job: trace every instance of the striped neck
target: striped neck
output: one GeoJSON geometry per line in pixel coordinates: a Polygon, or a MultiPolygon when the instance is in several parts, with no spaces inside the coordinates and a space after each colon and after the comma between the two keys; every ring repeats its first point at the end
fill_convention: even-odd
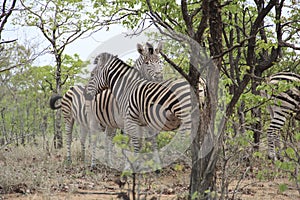
{"type": "Polygon", "coordinates": [[[119,88],[124,88],[128,84],[135,80],[143,79],[140,73],[137,69],[132,67],[128,65],[120,59],[119,58],[115,58],[115,60],[111,63],[109,68],[108,70],[108,74],[107,79],[109,87],[112,91],[117,90],[121,89],[119,88]],[[124,85],[125,82],[126,85],[124,85]]]}
{"type": "Polygon", "coordinates": [[[143,64],[145,57],[146,56],[140,55],[139,57],[135,62],[133,66],[133,68],[137,69],[139,72],[141,69],[141,65],[143,64]]]}

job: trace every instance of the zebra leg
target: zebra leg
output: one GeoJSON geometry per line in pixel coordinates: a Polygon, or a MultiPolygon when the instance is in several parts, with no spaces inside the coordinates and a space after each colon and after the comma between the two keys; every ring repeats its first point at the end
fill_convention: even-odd
{"type": "Polygon", "coordinates": [[[97,139],[95,132],[93,131],[92,135],[90,132],[91,136],[91,139],[92,145],[91,149],[92,147],[91,160],[91,169],[94,169],[96,166],[96,155],[95,157],[96,153],[97,139]]]}
{"type": "Polygon", "coordinates": [[[81,125],[80,127],[80,131],[81,137],[80,136],[81,148],[81,161],[85,162],[86,148],[85,144],[86,140],[86,137],[88,133],[88,128],[84,126],[81,125]]]}
{"type": "Polygon", "coordinates": [[[112,144],[113,138],[115,134],[115,129],[114,129],[107,127],[106,126],[105,135],[105,161],[107,165],[112,166],[113,163],[112,162],[111,153],[112,155],[112,146],[113,146],[112,144]]]}
{"type": "Polygon", "coordinates": [[[74,123],[74,119],[73,118],[69,121],[66,120],[65,126],[66,130],[66,137],[67,153],[67,163],[70,164],[72,163],[71,154],[71,150],[72,136],[72,132],[74,123]]]}
{"type": "Polygon", "coordinates": [[[157,132],[153,130],[149,130],[151,141],[153,156],[154,166],[153,166],[156,173],[160,172],[161,168],[161,160],[159,156],[157,140],[158,133],[155,133],[157,132]]]}
{"type": "Polygon", "coordinates": [[[277,150],[280,150],[280,138],[279,134],[280,130],[283,126],[286,120],[286,112],[278,107],[273,107],[272,109],[273,113],[271,115],[272,119],[271,120],[270,125],[267,131],[268,147],[268,158],[274,160],[280,159],[280,151],[277,152],[277,150]]]}
{"type": "Polygon", "coordinates": [[[136,124],[133,120],[127,119],[125,121],[125,134],[129,135],[131,139],[130,142],[130,143],[133,147],[134,152],[133,154],[129,151],[123,151],[123,153],[126,158],[125,166],[124,171],[133,171],[133,173],[135,173],[137,169],[138,162],[135,161],[139,161],[138,160],[137,156],[140,150],[140,141],[138,135],[139,131],[139,127],[137,123],[136,124]]]}
{"type": "Polygon", "coordinates": [[[277,130],[272,129],[269,127],[267,131],[268,148],[268,158],[272,160],[276,160],[276,152],[275,137],[277,130]]]}
{"type": "Polygon", "coordinates": [[[105,131],[104,127],[100,126],[100,125],[96,120],[92,119],[91,120],[90,126],[89,128],[90,132],[89,133],[91,136],[92,147],[91,160],[91,169],[94,169],[96,165],[96,155],[97,139],[97,133],[99,132],[103,132],[105,131]]]}

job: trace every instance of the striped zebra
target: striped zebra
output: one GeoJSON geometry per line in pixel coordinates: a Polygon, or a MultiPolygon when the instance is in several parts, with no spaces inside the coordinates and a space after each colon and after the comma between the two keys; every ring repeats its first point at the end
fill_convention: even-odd
{"type": "Polygon", "coordinates": [[[280,72],[269,77],[269,83],[275,86],[275,90],[280,84],[291,83],[295,85],[287,90],[278,94],[272,94],[271,97],[275,103],[271,105],[270,104],[269,109],[271,120],[270,124],[267,130],[268,148],[268,158],[275,160],[280,158],[280,152],[277,150],[280,150],[280,145],[279,130],[283,127],[286,120],[292,113],[295,113],[296,118],[300,121],[299,113],[300,115],[300,75],[294,73],[288,72],[280,72]]]}
{"type": "MultiPolygon", "coordinates": [[[[50,100],[50,108],[54,110],[57,109],[62,108],[62,114],[65,121],[66,138],[67,150],[67,161],[71,163],[72,162],[71,157],[72,132],[75,120],[80,126],[80,132],[81,154],[81,159],[85,161],[85,154],[86,148],[85,146],[86,138],[90,133],[89,121],[92,116],[90,115],[89,110],[85,105],[86,100],[84,96],[84,91],[85,87],[78,85],[72,87],[62,96],[53,96],[50,100]],[[56,101],[62,98],[60,105],[55,105],[56,101]]],[[[114,111],[116,106],[117,106],[115,101],[105,101],[105,99],[109,100],[113,99],[111,92],[106,90],[99,94],[98,94],[92,102],[92,106],[97,106],[97,104],[108,107],[112,111],[114,111]]],[[[96,130],[103,132],[105,131],[105,123],[99,123],[94,125],[96,130]]],[[[95,164],[94,153],[92,153],[92,166],[96,165],[95,164]]],[[[105,116],[110,119],[111,123],[116,123],[115,120],[111,119],[111,116],[105,116]]]]}
{"type": "MultiPolygon", "coordinates": [[[[94,131],[106,131],[107,141],[104,143],[108,145],[106,149],[106,154],[109,157],[111,146],[108,146],[111,142],[110,138],[114,135],[114,129],[123,127],[123,121],[118,114],[119,110],[114,97],[110,90],[105,90],[97,95],[93,100],[91,104],[91,108],[95,115],[95,120],[91,120],[94,114],[89,113],[89,110],[86,106],[86,100],[84,96],[84,87],[80,86],[73,86],[62,96],[53,96],[50,100],[50,105],[51,109],[57,109],[62,108],[62,113],[65,120],[65,126],[67,138],[67,161],[71,162],[71,153],[72,131],[75,120],[80,125],[81,159],[85,161],[85,143],[87,135],[90,134],[91,125],[94,131]],[[61,105],[55,105],[56,101],[62,98],[61,105]]],[[[134,67],[140,70],[140,73],[151,80],[159,81],[162,80],[162,68],[159,53],[162,49],[162,45],[161,42],[155,50],[151,44],[147,43],[145,49],[142,44],[137,44],[137,49],[140,55],[136,61],[134,67]]],[[[92,158],[92,166],[95,166],[95,139],[93,139],[92,158]]]]}
{"type": "MultiPolygon", "coordinates": [[[[135,156],[140,151],[139,136],[141,126],[148,126],[155,134],[163,130],[168,131],[179,128],[179,132],[183,139],[177,141],[181,143],[185,141],[183,136],[190,130],[191,123],[191,119],[190,115],[192,110],[190,87],[186,81],[180,80],[165,81],[162,83],[155,82],[144,79],[137,70],[131,67],[115,56],[108,53],[100,53],[95,59],[94,63],[96,66],[91,74],[91,77],[87,85],[86,92],[86,98],[90,100],[96,95],[106,89],[110,89],[117,100],[121,115],[124,119],[124,131],[131,136],[131,143],[133,144],[135,156]]],[[[136,170],[134,167],[132,170],[136,170]]]]}
{"type": "Polygon", "coordinates": [[[146,45],[146,49],[143,48],[143,45],[139,44],[137,44],[137,49],[141,56],[136,60],[134,65],[132,66],[135,68],[139,71],[141,72],[141,74],[145,79],[155,81],[162,81],[163,79],[162,67],[163,65],[161,60],[160,59],[159,54],[163,48],[163,44],[160,42],[155,50],[151,44],[147,42],[146,45]]]}

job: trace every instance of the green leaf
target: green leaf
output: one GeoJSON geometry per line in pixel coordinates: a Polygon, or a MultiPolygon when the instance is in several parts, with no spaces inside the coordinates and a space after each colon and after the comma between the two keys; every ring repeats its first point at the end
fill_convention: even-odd
{"type": "Polygon", "coordinates": [[[294,136],[297,142],[300,141],[300,132],[298,133],[296,133],[295,136],[294,136]]]}
{"type": "Polygon", "coordinates": [[[294,149],[293,149],[290,147],[288,147],[285,151],[287,155],[291,158],[295,158],[295,153],[294,149]]]}
{"type": "Polygon", "coordinates": [[[260,152],[254,152],[253,155],[255,157],[262,158],[263,156],[264,155],[260,152]]]}
{"type": "Polygon", "coordinates": [[[279,189],[280,193],[281,193],[285,192],[288,188],[286,184],[279,184],[279,189]]]}
{"type": "Polygon", "coordinates": [[[192,195],[191,199],[194,200],[198,198],[199,197],[198,192],[194,192],[192,195]]]}

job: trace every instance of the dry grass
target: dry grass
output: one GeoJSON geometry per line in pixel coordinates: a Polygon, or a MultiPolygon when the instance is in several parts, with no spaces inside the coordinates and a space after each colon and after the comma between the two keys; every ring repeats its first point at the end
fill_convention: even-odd
{"type": "MultiPolygon", "coordinates": [[[[66,149],[56,150],[33,145],[21,146],[16,147],[12,146],[0,149],[0,200],[5,199],[81,199],[117,199],[117,195],[121,192],[127,193],[131,186],[131,179],[122,190],[114,181],[119,177],[119,173],[115,171],[99,165],[98,169],[94,171],[90,171],[88,167],[89,162],[83,163],[80,160],[80,148],[79,141],[75,141],[72,146],[73,162],[70,166],[65,161],[66,149]]],[[[228,174],[231,178],[228,197],[232,197],[235,191],[235,199],[294,199],[300,199],[300,197],[292,183],[285,177],[281,176],[268,180],[260,181],[253,176],[246,176],[240,183],[238,179],[233,178],[233,174],[228,174]],[[280,183],[287,183],[288,189],[284,192],[280,192],[278,188],[280,183]]],[[[185,199],[188,193],[189,177],[190,169],[179,167],[174,165],[165,170],[158,176],[154,174],[149,174],[139,177],[138,182],[144,197],[150,198],[155,197],[162,200],[171,199],[185,199]]],[[[242,173],[244,169],[241,168],[237,173],[242,173]]],[[[90,159],[90,155],[88,155],[87,161],[90,159]]],[[[251,173],[255,174],[255,170],[251,173]]]]}
{"type": "MultiPolygon", "coordinates": [[[[7,147],[1,152],[5,162],[0,163],[1,167],[0,174],[0,193],[10,193],[14,192],[23,193],[28,193],[41,192],[46,194],[50,194],[54,191],[62,191],[66,190],[71,191],[77,189],[68,186],[73,184],[71,180],[82,177],[86,175],[85,164],[80,161],[80,146],[78,141],[72,146],[73,158],[73,163],[69,166],[65,161],[65,149],[56,150],[52,149],[50,151],[39,146],[33,145],[13,147],[7,147]]],[[[102,175],[98,176],[94,175],[92,178],[96,180],[103,177],[102,175]]]]}

